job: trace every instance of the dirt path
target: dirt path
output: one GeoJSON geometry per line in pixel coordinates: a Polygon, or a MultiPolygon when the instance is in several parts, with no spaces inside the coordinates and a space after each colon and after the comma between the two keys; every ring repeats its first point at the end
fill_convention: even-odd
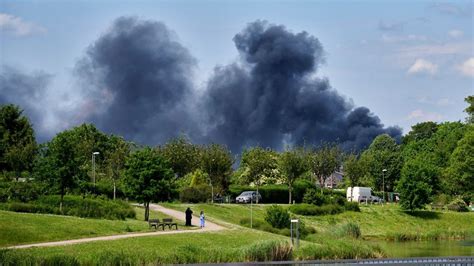
{"type": "MultiPolygon", "coordinates": [[[[160,205],[156,204],[150,204],[150,209],[166,214],[176,219],[183,220],[184,220],[185,216],[184,209],[183,212],[182,212],[166,208],[160,205]]],[[[210,231],[221,230],[225,228],[221,226],[206,220],[205,223],[204,231],[210,231]]],[[[195,215],[193,215],[192,224],[195,225],[199,225],[200,221],[199,217],[195,215]]]]}
{"type": "MultiPolygon", "coordinates": [[[[135,233],[114,235],[79,239],[50,242],[29,244],[6,247],[8,249],[19,249],[35,247],[47,247],[67,245],[99,241],[117,240],[119,239],[139,237],[152,236],[166,235],[170,234],[191,233],[200,233],[212,231],[216,231],[226,229],[221,226],[211,222],[206,221],[206,226],[202,229],[186,230],[178,229],[180,230],[159,231],[149,232],[135,233]]],[[[163,206],[156,204],[150,204],[150,209],[158,211],[168,215],[176,219],[182,220],[184,213],[170,209],[164,208],[163,206]]],[[[194,225],[199,224],[199,217],[193,216],[193,221],[194,225]]]]}

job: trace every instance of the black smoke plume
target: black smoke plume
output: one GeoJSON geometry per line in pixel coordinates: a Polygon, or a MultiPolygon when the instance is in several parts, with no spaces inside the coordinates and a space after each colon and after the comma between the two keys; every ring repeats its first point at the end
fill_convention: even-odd
{"type": "Polygon", "coordinates": [[[378,134],[387,133],[396,138],[400,138],[401,130],[397,128],[384,128],[378,117],[370,113],[369,109],[363,107],[355,108],[331,87],[328,80],[313,77],[315,73],[324,60],[322,46],[318,40],[304,32],[295,34],[289,31],[283,26],[272,25],[261,20],[250,24],[233,39],[241,57],[241,62],[218,68],[209,82],[203,105],[208,108],[208,121],[211,127],[209,137],[229,145],[232,150],[239,150],[244,146],[258,145],[271,148],[282,149],[285,144],[318,144],[322,141],[341,142],[345,149],[360,149],[367,146],[378,134]]]}
{"type": "Polygon", "coordinates": [[[0,105],[7,104],[14,104],[19,106],[23,109],[25,114],[33,125],[37,132],[37,137],[39,141],[43,141],[47,139],[48,132],[47,128],[47,115],[44,111],[44,103],[47,96],[47,91],[52,75],[42,72],[27,74],[17,69],[10,66],[2,65],[0,73],[0,105]]]}
{"type": "MultiPolygon", "coordinates": [[[[179,43],[174,33],[162,23],[129,17],[121,17],[116,20],[108,30],[86,49],[86,54],[77,63],[75,69],[79,83],[79,96],[74,109],[61,116],[58,111],[53,112],[61,124],[85,122],[92,122],[106,132],[122,135],[126,138],[140,143],[154,145],[162,143],[182,133],[187,134],[193,141],[203,143],[215,142],[225,144],[236,154],[244,147],[254,145],[282,149],[285,145],[318,144],[322,141],[338,141],[346,149],[360,149],[366,147],[378,134],[387,133],[396,138],[400,138],[401,130],[395,127],[384,128],[379,118],[364,107],[355,107],[330,86],[328,79],[316,77],[317,70],[324,61],[324,50],[319,40],[305,32],[294,33],[279,25],[273,25],[261,20],[251,23],[233,39],[241,59],[232,64],[216,68],[201,96],[192,83],[196,62],[187,49],[179,43]]],[[[40,108],[50,108],[40,96],[50,77],[41,75],[30,77],[17,73],[0,76],[0,102],[13,102],[22,105],[32,117],[35,124],[42,123],[40,108]]]]}
{"type": "Polygon", "coordinates": [[[87,96],[88,101],[82,108],[84,112],[92,111],[89,120],[95,123],[99,128],[111,133],[119,134],[138,142],[148,144],[156,144],[164,141],[180,132],[195,132],[195,125],[189,113],[189,100],[193,93],[191,78],[192,70],[195,65],[195,60],[190,54],[176,39],[175,34],[168,29],[163,23],[139,20],[133,17],[123,17],[116,20],[110,29],[88,48],[86,56],[76,65],[76,71],[81,78],[82,87],[88,87],[87,96]]]}

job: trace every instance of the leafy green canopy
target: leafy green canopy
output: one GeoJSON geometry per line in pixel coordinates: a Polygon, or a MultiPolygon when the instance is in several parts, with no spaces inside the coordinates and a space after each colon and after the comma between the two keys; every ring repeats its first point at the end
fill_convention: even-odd
{"type": "Polygon", "coordinates": [[[147,147],[133,153],[127,158],[125,175],[126,175],[125,181],[129,194],[140,203],[144,203],[146,208],[145,215],[145,220],[148,220],[149,210],[149,203],[152,201],[162,201],[169,200],[171,196],[170,193],[174,187],[174,174],[169,164],[157,151],[147,147]]]}
{"type": "Polygon", "coordinates": [[[22,171],[30,171],[33,165],[34,157],[37,150],[37,145],[34,135],[34,131],[27,117],[23,115],[23,111],[17,106],[9,104],[0,106],[0,168],[4,171],[13,171],[17,179],[22,171]]]}
{"type": "Polygon", "coordinates": [[[400,177],[400,172],[403,162],[400,151],[400,147],[393,138],[386,134],[377,136],[367,150],[362,153],[361,159],[366,167],[367,175],[370,184],[376,189],[388,191],[393,191],[396,182],[400,177]],[[386,171],[382,170],[386,169],[386,171]]]}

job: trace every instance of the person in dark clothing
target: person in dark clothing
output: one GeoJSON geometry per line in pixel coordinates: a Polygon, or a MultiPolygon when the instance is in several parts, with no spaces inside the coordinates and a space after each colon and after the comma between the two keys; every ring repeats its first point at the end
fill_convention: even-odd
{"type": "Polygon", "coordinates": [[[185,212],[186,221],[185,225],[188,226],[192,226],[191,222],[192,216],[192,212],[193,214],[192,210],[188,207],[185,212]]]}

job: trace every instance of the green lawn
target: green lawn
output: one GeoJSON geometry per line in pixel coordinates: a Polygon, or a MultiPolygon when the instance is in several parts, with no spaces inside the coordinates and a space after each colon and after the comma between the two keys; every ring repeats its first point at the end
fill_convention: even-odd
{"type": "Polygon", "coordinates": [[[75,258],[82,264],[92,264],[96,265],[111,264],[116,258],[123,262],[128,261],[132,264],[153,263],[178,263],[201,262],[240,261],[244,259],[241,255],[236,255],[242,253],[241,249],[264,240],[278,240],[287,242],[287,238],[280,236],[257,231],[226,230],[221,232],[213,232],[167,235],[151,236],[110,241],[103,241],[56,247],[38,248],[31,248],[26,250],[0,251],[0,260],[10,261],[15,262],[20,259],[24,262],[32,261],[38,262],[48,258],[66,256],[75,258]]]}
{"type": "MultiPolygon", "coordinates": [[[[131,232],[141,232],[149,230],[148,224],[144,221],[144,208],[134,207],[137,214],[137,219],[117,220],[91,219],[68,216],[42,214],[20,213],[5,211],[0,211],[0,247],[23,244],[63,240],[119,234],[131,232]]],[[[150,215],[151,218],[161,218],[166,217],[164,214],[152,211],[150,215]]],[[[182,220],[177,222],[183,224],[182,220]]]]}
{"type": "MultiPolygon", "coordinates": [[[[361,212],[346,212],[335,215],[313,216],[296,216],[303,220],[305,224],[313,227],[320,233],[330,233],[335,227],[349,222],[356,223],[360,226],[363,237],[368,238],[391,239],[407,240],[412,239],[455,238],[463,237],[467,235],[474,235],[474,213],[436,212],[421,211],[414,214],[409,214],[401,210],[398,205],[361,205],[361,212]]],[[[183,210],[189,206],[193,211],[198,212],[202,210],[211,217],[216,218],[231,224],[239,224],[241,219],[250,218],[250,210],[249,205],[231,204],[163,204],[167,207],[179,210],[183,210]]],[[[266,204],[253,205],[253,218],[256,220],[264,220],[265,209],[272,205],[266,204]]],[[[290,205],[283,205],[280,206],[288,207],[290,205]]]]}
{"type": "Polygon", "coordinates": [[[474,213],[440,212],[435,212],[421,211],[410,214],[401,210],[398,205],[371,205],[367,206],[361,205],[361,212],[346,212],[336,215],[331,215],[315,217],[305,217],[304,219],[307,224],[313,226],[319,231],[330,231],[335,225],[350,222],[354,222],[359,224],[363,236],[367,238],[375,238],[401,240],[420,239],[453,238],[464,237],[468,235],[474,235],[474,213]]]}

